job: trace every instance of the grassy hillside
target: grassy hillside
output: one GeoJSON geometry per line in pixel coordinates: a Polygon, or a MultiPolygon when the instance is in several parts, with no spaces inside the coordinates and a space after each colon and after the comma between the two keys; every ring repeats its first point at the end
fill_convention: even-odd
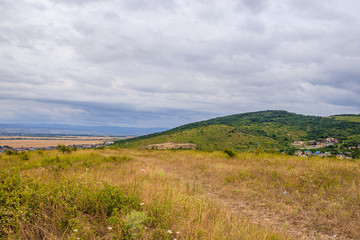
{"type": "Polygon", "coordinates": [[[40,151],[17,154],[0,154],[0,239],[176,239],[275,239],[333,239],[332,236],[337,235],[336,239],[360,239],[360,200],[359,196],[360,168],[358,161],[315,158],[303,158],[274,154],[240,153],[232,159],[223,152],[185,151],[154,151],[134,149],[98,149],[96,150],[81,150],[65,153],[57,151],[40,151]]]}
{"type": "Polygon", "coordinates": [[[137,147],[149,144],[167,142],[191,142],[197,144],[200,149],[214,150],[227,148],[236,149],[252,149],[256,148],[267,149],[276,149],[287,148],[292,141],[297,140],[311,140],[320,138],[333,137],[343,140],[347,140],[351,139],[356,141],[360,132],[360,122],[329,118],[312,116],[308,116],[282,111],[264,111],[258,112],[239,114],[223,117],[216,118],[205,121],[198,122],[185,125],[166,131],[159,133],[147,135],[128,140],[116,142],[120,147],[137,147]]]}
{"type": "Polygon", "coordinates": [[[230,146],[235,149],[244,149],[248,146],[255,148],[260,144],[270,146],[274,146],[276,142],[272,139],[264,136],[255,136],[251,134],[246,133],[237,131],[233,127],[226,125],[209,125],[205,126],[201,126],[180,131],[174,131],[167,134],[160,134],[156,136],[148,138],[147,137],[134,141],[135,140],[126,141],[129,143],[125,146],[130,148],[156,143],[160,143],[172,141],[173,142],[184,142],[196,143],[198,147],[202,149],[213,150],[224,149],[230,146]]]}
{"type": "Polygon", "coordinates": [[[333,118],[336,120],[345,121],[356,122],[360,122],[360,115],[352,114],[347,114],[343,115],[335,115],[330,117],[333,118]]]}

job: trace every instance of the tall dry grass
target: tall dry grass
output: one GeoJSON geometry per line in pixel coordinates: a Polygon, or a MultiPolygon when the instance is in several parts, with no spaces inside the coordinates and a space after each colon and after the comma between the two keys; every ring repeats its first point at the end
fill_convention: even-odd
{"type": "Polygon", "coordinates": [[[0,237],[6,239],[180,239],[336,239],[356,239],[360,239],[360,163],[356,161],[315,158],[301,158],[275,154],[253,153],[238,153],[234,156],[221,152],[183,151],[160,151],[117,149],[102,149],[98,150],[80,150],[68,153],[62,153],[58,151],[42,151],[9,155],[0,153],[0,237]]]}
{"type": "Polygon", "coordinates": [[[7,239],[195,239],[289,239],[286,235],[252,223],[248,219],[231,212],[206,194],[200,184],[184,181],[177,175],[170,173],[182,163],[175,164],[174,158],[195,160],[202,156],[214,157],[207,153],[187,152],[154,152],[104,149],[106,150],[84,150],[68,153],[63,153],[56,151],[43,151],[9,155],[1,154],[0,161],[0,237],[7,239]]]}
{"type": "Polygon", "coordinates": [[[360,239],[360,165],[359,161],[340,160],[332,158],[303,158],[274,154],[239,153],[235,158],[230,158],[224,153],[220,152],[208,153],[192,151],[186,152],[158,151],[156,152],[133,152],[139,159],[143,159],[144,163],[161,167],[169,176],[178,177],[183,181],[187,181],[197,184],[212,195],[228,208],[247,216],[254,221],[281,232],[287,232],[296,237],[304,236],[315,239],[336,237],[338,239],[360,239]]]}

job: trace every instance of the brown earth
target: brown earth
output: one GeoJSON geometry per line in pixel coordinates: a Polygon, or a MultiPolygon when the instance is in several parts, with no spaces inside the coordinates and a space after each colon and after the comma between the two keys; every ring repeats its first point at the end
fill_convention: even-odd
{"type": "Polygon", "coordinates": [[[177,143],[170,142],[166,143],[154,144],[147,145],[140,147],[143,149],[157,149],[162,150],[175,149],[191,149],[195,150],[196,148],[196,144],[190,143],[177,143]]]}
{"type": "Polygon", "coordinates": [[[102,143],[106,141],[113,141],[113,138],[105,137],[78,136],[70,136],[48,137],[42,137],[20,136],[0,136],[0,146],[7,146],[15,148],[26,147],[24,148],[33,147],[37,148],[40,147],[47,147],[61,145],[72,145],[93,144],[98,144],[102,143]]]}

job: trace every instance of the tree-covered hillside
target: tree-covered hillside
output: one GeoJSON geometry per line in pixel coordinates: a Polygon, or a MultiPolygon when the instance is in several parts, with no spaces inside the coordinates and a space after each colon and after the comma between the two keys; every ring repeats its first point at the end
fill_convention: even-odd
{"type": "Polygon", "coordinates": [[[270,111],[265,111],[239,114],[216,118],[204,121],[197,122],[185,125],[166,131],[117,142],[120,147],[137,147],[149,144],[168,142],[191,142],[196,144],[201,149],[207,149],[212,150],[229,148],[236,149],[249,149],[253,148],[274,149],[280,149],[289,146],[292,141],[297,140],[310,140],[329,137],[333,137],[343,141],[357,141],[360,133],[360,122],[348,120],[352,117],[358,117],[358,115],[347,116],[346,120],[339,119],[335,117],[325,117],[309,116],[292,113],[285,111],[276,110],[270,111]]]}

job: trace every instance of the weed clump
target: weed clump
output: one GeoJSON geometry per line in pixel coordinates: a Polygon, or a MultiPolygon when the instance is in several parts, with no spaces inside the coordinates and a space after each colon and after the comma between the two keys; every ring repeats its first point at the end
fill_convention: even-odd
{"type": "Polygon", "coordinates": [[[130,213],[125,216],[125,224],[126,222],[125,229],[126,230],[125,233],[132,239],[138,239],[140,235],[140,234],[145,227],[144,223],[145,224],[147,222],[148,218],[147,213],[134,210],[133,209],[130,213]]]}
{"type": "Polygon", "coordinates": [[[235,158],[236,157],[236,153],[234,151],[227,149],[223,150],[223,151],[226,155],[227,157],[231,158],[235,158]]]}
{"type": "MultiPolygon", "coordinates": [[[[140,200],[139,195],[127,188],[122,188],[105,183],[100,186],[87,186],[71,181],[63,180],[40,185],[30,178],[27,180],[20,177],[19,172],[14,173],[1,176],[0,189],[0,239],[20,234],[19,227],[24,226],[48,225],[59,231],[59,234],[64,232],[70,234],[72,228],[80,229],[80,226],[90,225],[94,228],[100,225],[104,225],[107,220],[116,213],[128,219],[129,226],[125,226],[123,230],[135,232],[144,221],[146,215],[136,215],[134,211],[140,210],[140,200]],[[79,222],[80,216],[84,216],[82,221],[79,222]]],[[[34,231],[34,238],[41,239],[41,231],[34,231]]],[[[88,239],[92,233],[91,231],[82,236],[88,239]]]]}
{"type": "Polygon", "coordinates": [[[68,169],[69,165],[71,165],[71,163],[69,159],[68,158],[64,158],[57,156],[49,158],[44,158],[42,161],[41,165],[44,167],[51,167],[52,169],[57,171],[60,170],[68,169]]]}
{"type": "Polygon", "coordinates": [[[18,153],[17,152],[13,150],[7,150],[9,149],[5,150],[5,154],[9,156],[13,155],[17,155],[18,153]]]}
{"type": "Polygon", "coordinates": [[[29,154],[25,152],[22,152],[20,155],[20,159],[25,161],[28,160],[29,160],[29,154]]]}

